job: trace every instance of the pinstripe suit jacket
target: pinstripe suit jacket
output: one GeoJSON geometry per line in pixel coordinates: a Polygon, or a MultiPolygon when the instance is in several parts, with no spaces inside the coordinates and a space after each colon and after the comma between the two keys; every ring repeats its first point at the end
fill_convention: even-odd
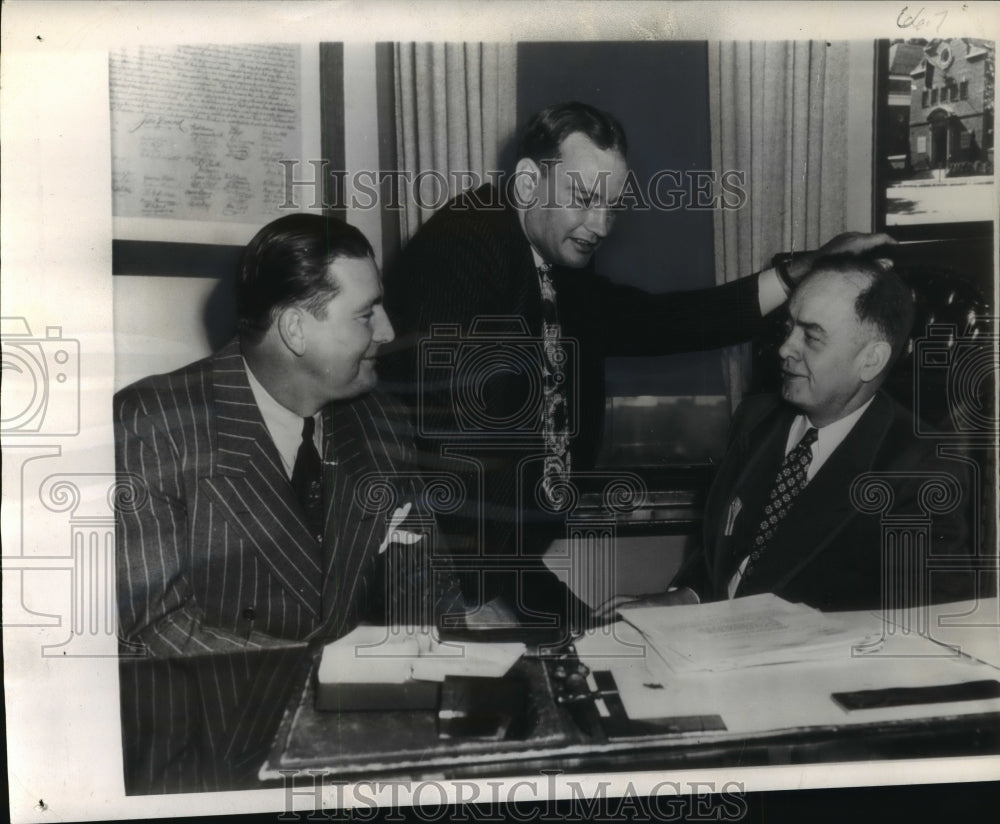
{"type": "Polygon", "coordinates": [[[378,392],[324,410],[323,442],[325,519],[323,545],[311,534],[250,389],[237,341],[212,356],[167,375],[149,377],[119,392],[115,398],[116,458],[119,474],[134,484],[131,505],[117,507],[119,621],[124,653],[138,654],[139,661],[122,660],[123,728],[129,791],[150,792],[230,786],[241,772],[257,766],[309,641],[339,638],[381,602],[384,557],[378,551],[386,530],[385,518],[367,508],[357,484],[368,475],[398,477],[401,497],[414,493],[403,411],[378,392]]]}

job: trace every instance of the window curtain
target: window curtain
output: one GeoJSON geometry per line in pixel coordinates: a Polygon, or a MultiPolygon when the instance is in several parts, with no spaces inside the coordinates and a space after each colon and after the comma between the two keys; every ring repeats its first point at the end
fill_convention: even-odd
{"type": "MultiPolygon", "coordinates": [[[[709,43],[710,114],[713,168],[720,174],[730,170],[744,173],[747,199],[740,209],[715,211],[716,281],[721,284],[768,267],[775,252],[811,250],[845,229],[849,221],[847,213],[849,70],[847,42],[799,41],[775,42],[709,43]]],[[[739,404],[749,375],[750,346],[744,345],[727,350],[722,360],[733,410],[739,404]]]]}
{"type": "Polygon", "coordinates": [[[503,143],[511,137],[516,125],[516,48],[515,44],[483,43],[396,43],[394,53],[395,108],[397,168],[418,184],[400,187],[400,241],[403,246],[433,213],[456,194],[488,179],[488,173],[498,169],[498,159],[503,143]]]}

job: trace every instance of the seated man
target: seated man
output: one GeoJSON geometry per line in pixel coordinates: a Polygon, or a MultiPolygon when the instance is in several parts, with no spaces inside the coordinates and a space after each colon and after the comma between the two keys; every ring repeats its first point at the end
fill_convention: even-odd
{"type": "MultiPolygon", "coordinates": [[[[883,543],[879,514],[862,513],[852,502],[851,485],[866,472],[892,471],[892,515],[919,515],[918,489],[931,472],[952,475],[967,500],[967,483],[960,464],[936,458],[933,441],[916,439],[913,417],[879,389],[907,341],[913,320],[912,294],[892,270],[858,259],[830,258],[820,261],[790,297],[788,335],[780,350],[783,380],[781,395],[750,398],[736,411],[729,446],[706,501],[702,549],[684,563],[670,592],[647,599],[653,603],[687,603],[771,592],[785,599],[827,610],[878,608],[883,605],[883,543]]],[[[961,551],[967,534],[960,506],[948,515],[936,517],[932,522],[932,554],[961,551]]],[[[971,589],[963,593],[964,575],[931,575],[932,598],[943,600],[972,596],[971,589]]]]}
{"type": "Polygon", "coordinates": [[[280,218],[261,229],[246,248],[235,286],[239,336],[213,355],[167,375],[152,376],[120,391],[115,398],[116,463],[121,481],[130,492],[117,506],[117,559],[123,732],[127,791],[148,792],[229,788],[254,780],[283,709],[288,687],[299,681],[306,642],[336,639],[393,601],[433,608],[429,565],[415,567],[410,545],[402,565],[424,579],[396,584],[402,576],[387,570],[386,536],[386,518],[366,508],[365,482],[384,479],[395,486],[396,502],[418,505],[404,412],[374,389],[376,352],[395,334],[382,307],[380,278],[369,243],[358,230],[338,220],[299,214],[280,218]],[[419,597],[399,590],[420,585],[419,597]]]}

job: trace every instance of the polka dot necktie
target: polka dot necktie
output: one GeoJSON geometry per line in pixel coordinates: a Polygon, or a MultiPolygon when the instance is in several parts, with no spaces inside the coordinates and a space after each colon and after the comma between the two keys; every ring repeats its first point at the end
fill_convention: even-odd
{"type": "Polygon", "coordinates": [[[312,416],[303,418],[302,439],[296,457],[291,479],[291,483],[306,516],[306,521],[317,540],[322,542],[323,520],[322,493],[322,462],[314,441],[315,421],[312,416]]]}
{"type": "Polygon", "coordinates": [[[557,506],[561,497],[556,490],[557,485],[568,480],[570,471],[569,434],[566,389],[566,355],[561,339],[561,329],[558,319],[555,289],[550,276],[550,265],[544,264],[538,267],[543,309],[543,381],[542,430],[545,446],[543,477],[543,490],[550,503],[557,506]]]}
{"type": "Polygon", "coordinates": [[[817,441],[818,433],[817,428],[809,428],[795,447],[785,456],[769,494],[768,502],[751,544],[748,562],[741,578],[737,593],[753,574],[755,566],[771,540],[779,524],[791,508],[795,500],[806,484],[807,471],[812,459],[811,445],[817,441]]]}

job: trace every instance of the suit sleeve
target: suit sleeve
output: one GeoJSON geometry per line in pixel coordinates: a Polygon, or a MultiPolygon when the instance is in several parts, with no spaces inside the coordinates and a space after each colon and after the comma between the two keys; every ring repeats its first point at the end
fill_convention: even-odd
{"type": "Polygon", "coordinates": [[[516,466],[520,453],[510,450],[485,453],[475,445],[492,434],[488,421],[476,410],[487,410],[489,419],[502,421],[516,416],[527,392],[518,382],[526,376],[487,368],[491,362],[488,357],[482,370],[470,369],[455,356],[470,352],[470,329],[477,318],[510,316],[518,302],[510,274],[510,248],[499,242],[473,220],[474,216],[469,215],[428,225],[408,246],[399,265],[386,282],[386,306],[399,335],[392,354],[383,359],[380,370],[384,387],[402,399],[414,415],[421,467],[455,473],[465,486],[466,504],[441,519],[447,531],[469,551],[475,551],[480,519],[486,519],[485,540],[508,551],[514,540],[516,466]],[[444,338],[432,332],[433,325],[454,324],[461,328],[461,337],[444,338]],[[465,459],[444,456],[444,449],[460,448],[465,459]],[[438,356],[454,365],[435,367],[429,361],[438,356]]]}
{"type": "Polygon", "coordinates": [[[752,276],[719,286],[705,289],[651,294],[637,288],[612,282],[602,277],[595,278],[597,295],[593,305],[600,308],[599,323],[602,328],[607,353],[611,355],[661,355],[717,348],[748,341],[760,331],[762,319],[758,301],[758,276],[752,276]]]}
{"type": "Polygon", "coordinates": [[[245,651],[289,644],[256,631],[244,637],[204,623],[204,611],[196,602],[192,592],[188,518],[188,508],[196,504],[188,499],[182,455],[161,424],[163,417],[151,413],[160,396],[152,392],[148,394],[129,393],[116,399],[115,421],[116,465],[121,490],[128,490],[116,505],[117,579],[120,639],[129,648],[137,648],[157,658],[245,651]]]}

